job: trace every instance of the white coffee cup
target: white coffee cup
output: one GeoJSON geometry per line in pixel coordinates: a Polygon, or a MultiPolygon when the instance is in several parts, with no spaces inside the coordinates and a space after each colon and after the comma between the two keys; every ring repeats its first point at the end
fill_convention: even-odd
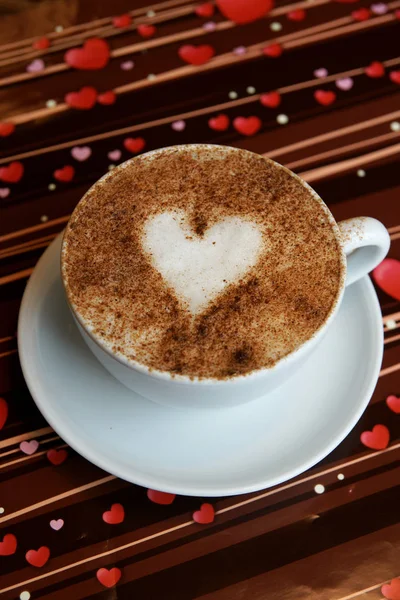
{"type": "MultiPolygon", "coordinates": [[[[83,338],[90,349],[103,366],[118,380],[128,388],[153,401],[175,407],[214,407],[218,408],[232,406],[250,401],[265,394],[285,381],[296,372],[316,348],[333,321],[340,307],[345,288],[366,275],[382,261],[388,252],[390,244],[390,237],[385,227],[375,219],[367,217],[358,217],[336,223],[332,215],[332,226],[339,243],[344,276],[340,284],[336,300],[326,320],[313,336],[298,348],[271,367],[258,370],[245,375],[234,376],[226,380],[208,379],[191,379],[186,376],[172,374],[155,370],[115,354],[90,330],[71,304],[70,308],[83,338]]],[[[277,167],[284,169],[299,180],[317,198],[321,200],[314,190],[296,175],[280,165],[276,163],[277,167]]]]}

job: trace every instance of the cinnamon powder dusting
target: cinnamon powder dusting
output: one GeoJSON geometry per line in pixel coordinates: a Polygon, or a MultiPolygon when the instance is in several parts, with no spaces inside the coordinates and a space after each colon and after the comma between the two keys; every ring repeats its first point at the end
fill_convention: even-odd
{"type": "Polygon", "coordinates": [[[88,328],[101,342],[117,354],[153,369],[191,377],[225,379],[271,366],[305,342],[323,325],[337,299],[343,277],[343,266],[333,219],[321,201],[295,177],[275,163],[247,151],[207,145],[176,147],[138,157],[115,169],[90,189],[73,213],[65,234],[62,253],[62,271],[69,301],[88,328]],[[190,238],[201,239],[208,229],[225,218],[238,216],[255,223],[262,233],[264,243],[255,265],[238,281],[231,283],[198,314],[192,315],[185,302],[166,284],[142,246],[143,228],[149,218],[169,210],[185,211],[192,230],[190,238]]]}

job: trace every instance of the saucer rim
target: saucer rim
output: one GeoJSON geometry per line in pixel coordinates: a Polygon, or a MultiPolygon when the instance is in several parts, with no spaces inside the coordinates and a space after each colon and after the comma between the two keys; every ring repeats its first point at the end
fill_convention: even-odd
{"type": "MultiPolygon", "coordinates": [[[[174,484],[170,485],[167,481],[159,484],[154,476],[145,474],[140,470],[134,471],[105,456],[99,456],[91,450],[90,445],[73,432],[68,426],[64,427],[62,422],[57,420],[55,412],[44,399],[47,393],[42,389],[42,384],[36,377],[29,364],[30,359],[24,349],[24,340],[27,335],[36,336],[30,329],[31,313],[27,308],[35,287],[42,277],[47,279],[50,271],[45,270],[46,261],[50,260],[61,236],[57,236],[40,258],[26,286],[21,304],[18,321],[18,344],[20,363],[25,380],[33,399],[39,410],[50,425],[70,447],[94,465],[115,476],[134,484],[147,488],[156,489],[175,494],[190,496],[202,496],[211,497],[230,496],[250,493],[273,487],[289,480],[312,468],[327,456],[344,440],[360,419],[369,402],[377,383],[383,356],[383,329],[381,319],[381,308],[373,284],[367,275],[353,285],[363,285],[363,294],[367,294],[370,307],[375,316],[374,323],[370,323],[371,328],[374,327],[377,343],[375,351],[371,351],[370,358],[371,362],[369,382],[358,404],[358,409],[353,412],[353,416],[334,438],[309,460],[271,479],[265,475],[256,482],[240,486],[230,486],[219,487],[215,485],[198,487],[194,484],[182,482],[180,489],[174,484]]],[[[112,374],[107,375],[113,379],[112,374]]]]}

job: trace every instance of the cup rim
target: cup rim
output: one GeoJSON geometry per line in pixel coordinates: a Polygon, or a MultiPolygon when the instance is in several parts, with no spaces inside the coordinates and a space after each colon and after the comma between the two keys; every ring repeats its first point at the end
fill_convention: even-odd
{"type": "Polygon", "coordinates": [[[152,377],[182,385],[200,385],[205,387],[213,385],[225,386],[229,383],[245,382],[263,377],[267,373],[279,371],[295,362],[310,351],[318,342],[323,335],[334,318],[340,305],[344,293],[347,270],[347,263],[340,232],[338,225],[327,205],[312,187],[295,173],[283,165],[265,156],[244,149],[218,144],[203,144],[183,144],[164,147],[149,151],[138,156],[130,158],[105,174],[90,187],[79,201],[72,213],[63,233],[60,256],[61,278],[69,308],[83,330],[94,343],[109,356],[124,366],[152,377]],[[112,351],[106,343],[92,332],[83,318],[79,313],[70,297],[64,275],[64,265],[63,258],[65,247],[66,236],[74,213],[92,190],[113,175],[117,170],[121,170],[136,159],[158,154],[176,148],[194,148],[192,147],[211,148],[221,148],[255,155],[281,169],[294,178],[310,192],[313,198],[321,203],[334,232],[340,254],[341,272],[340,280],[336,296],[333,301],[327,317],[320,327],[302,345],[283,357],[271,367],[263,367],[244,374],[235,375],[226,379],[191,377],[187,375],[172,374],[168,371],[161,371],[129,358],[122,354],[112,351]]]}

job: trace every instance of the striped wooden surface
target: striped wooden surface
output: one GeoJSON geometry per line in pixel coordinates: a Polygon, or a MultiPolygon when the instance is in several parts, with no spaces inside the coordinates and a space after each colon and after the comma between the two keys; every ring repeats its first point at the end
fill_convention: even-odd
{"type": "Polygon", "coordinates": [[[70,450],[37,412],[20,372],[15,334],[19,305],[26,282],[43,250],[64,227],[70,213],[87,188],[112,166],[132,156],[123,143],[128,138],[144,138],[146,150],[185,142],[211,142],[233,145],[268,155],[302,175],[326,201],[337,219],[364,214],[380,218],[391,231],[391,257],[400,259],[400,22],[400,1],[380,1],[279,0],[267,17],[241,27],[225,19],[216,9],[208,18],[196,14],[197,2],[169,0],[150,5],[149,0],[84,1],[56,0],[49,2],[8,3],[0,23],[0,124],[0,169],[20,162],[24,173],[19,182],[7,182],[7,172],[0,170],[0,420],[9,412],[0,434],[0,593],[5,599],[78,600],[84,598],[166,600],[334,600],[400,598],[400,556],[399,494],[400,417],[386,405],[387,396],[400,394],[400,302],[378,290],[383,316],[385,354],[379,381],[366,413],[345,441],[319,465],[291,481],[271,489],[241,497],[211,500],[216,512],[212,525],[195,525],[191,515],[207,499],[177,497],[170,506],[157,505],[147,498],[146,491],[106,474],[70,450]],[[64,61],[64,53],[96,36],[108,40],[111,58],[104,69],[91,71],[71,69],[64,61]],[[65,101],[65,95],[86,86],[94,87],[98,96],[113,89],[117,100],[111,105],[96,103],[89,111],[72,108],[65,101]],[[210,44],[215,50],[215,57],[201,67],[185,64],[177,53],[182,44],[210,44]],[[390,444],[377,453],[360,444],[360,434],[379,423],[389,427],[390,444]],[[257,116],[262,126],[254,136],[244,136],[235,129],[234,118],[257,116]],[[43,567],[29,566],[25,554],[41,547],[48,547],[51,556],[43,567]],[[110,525],[101,517],[114,503],[124,506],[124,522],[110,525]],[[118,585],[106,588],[97,577],[100,568],[120,570],[118,585]],[[208,121],[220,114],[227,115],[230,124],[224,132],[212,129],[208,121]],[[67,165],[74,167],[71,182],[58,181],[54,172],[67,165]],[[277,90],[282,102],[275,108],[266,107],[264,94],[277,90]],[[137,32],[137,24],[155,24],[156,34],[146,39],[137,32]],[[113,25],[113,16],[127,13],[133,18],[124,30],[113,25]],[[67,459],[58,466],[51,465],[52,450],[67,450],[67,459]],[[282,55],[269,58],[263,49],[279,43],[282,55]],[[76,148],[88,147],[89,158],[77,160],[76,148]],[[51,43],[46,50],[33,47],[45,35],[51,43]],[[320,91],[331,92],[327,106],[318,101],[320,91]],[[14,123],[16,129],[8,135],[4,123],[14,123]],[[318,495],[313,488],[322,483],[326,492],[318,495]],[[39,442],[33,455],[26,443],[39,442]]]}

